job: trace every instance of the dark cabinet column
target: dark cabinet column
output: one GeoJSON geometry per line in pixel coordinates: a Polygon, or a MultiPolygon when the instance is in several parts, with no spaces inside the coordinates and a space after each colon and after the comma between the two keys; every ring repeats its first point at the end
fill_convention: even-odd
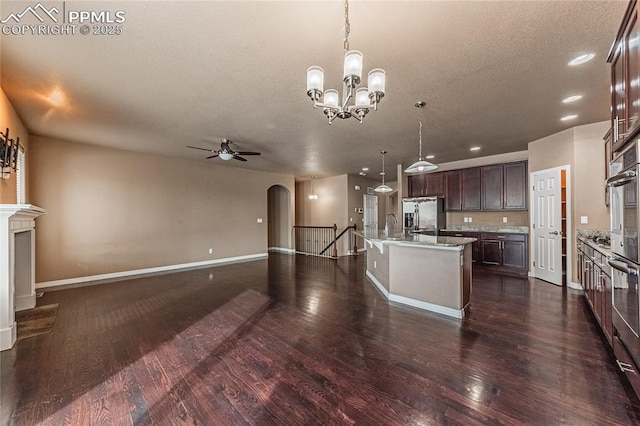
{"type": "Polygon", "coordinates": [[[482,184],[481,188],[482,202],[482,210],[499,210],[503,208],[503,167],[500,163],[499,165],[485,166],[481,168],[481,180],[482,184]]]}
{"type": "Polygon", "coordinates": [[[445,181],[446,188],[445,195],[445,203],[447,211],[459,211],[462,209],[461,186],[461,170],[454,170],[446,172],[445,181]]]}
{"type": "Polygon", "coordinates": [[[527,187],[528,176],[527,173],[527,162],[519,162],[515,163],[503,164],[504,176],[504,209],[526,209],[528,196],[527,187]]]}
{"type": "Polygon", "coordinates": [[[481,178],[480,168],[476,168],[462,169],[461,172],[462,210],[481,210],[481,191],[480,176],[481,178]]]}
{"type": "Polygon", "coordinates": [[[424,175],[412,175],[408,177],[408,197],[419,197],[425,195],[425,188],[424,175]]]}

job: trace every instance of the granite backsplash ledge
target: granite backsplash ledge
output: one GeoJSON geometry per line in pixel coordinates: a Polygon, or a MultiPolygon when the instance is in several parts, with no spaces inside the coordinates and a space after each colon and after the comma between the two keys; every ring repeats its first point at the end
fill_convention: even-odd
{"type": "Polygon", "coordinates": [[[610,237],[610,230],[606,229],[607,230],[589,229],[577,228],[576,231],[576,235],[579,237],[584,238],[591,239],[595,237],[610,237]]]}
{"type": "Polygon", "coordinates": [[[470,225],[466,224],[464,225],[447,225],[445,231],[455,231],[478,232],[485,232],[508,233],[518,233],[529,234],[529,226],[517,226],[495,225],[470,225]]]}

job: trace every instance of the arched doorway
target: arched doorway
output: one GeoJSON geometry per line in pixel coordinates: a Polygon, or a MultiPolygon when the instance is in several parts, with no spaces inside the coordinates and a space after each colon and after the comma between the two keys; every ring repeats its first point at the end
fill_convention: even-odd
{"type": "Polygon", "coordinates": [[[286,187],[279,185],[273,185],[268,190],[267,196],[268,200],[267,222],[268,224],[268,251],[277,251],[290,252],[292,248],[291,245],[291,192],[286,187]]]}

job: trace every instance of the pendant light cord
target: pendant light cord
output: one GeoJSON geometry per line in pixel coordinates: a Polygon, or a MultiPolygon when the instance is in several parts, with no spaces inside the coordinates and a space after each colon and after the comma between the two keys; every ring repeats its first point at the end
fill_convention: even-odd
{"type": "Polygon", "coordinates": [[[422,115],[419,111],[419,161],[422,161],[422,130],[423,126],[422,115]]]}

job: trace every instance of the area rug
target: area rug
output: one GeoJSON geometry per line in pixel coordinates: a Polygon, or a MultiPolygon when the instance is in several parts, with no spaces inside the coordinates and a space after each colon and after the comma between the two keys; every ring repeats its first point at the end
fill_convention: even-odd
{"type": "Polygon", "coordinates": [[[17,332],[17,340],[21,340],[48,333],[52,331],[56,319],[58,304],[54,304],[43,306],[16,312],[17,332]]]}

